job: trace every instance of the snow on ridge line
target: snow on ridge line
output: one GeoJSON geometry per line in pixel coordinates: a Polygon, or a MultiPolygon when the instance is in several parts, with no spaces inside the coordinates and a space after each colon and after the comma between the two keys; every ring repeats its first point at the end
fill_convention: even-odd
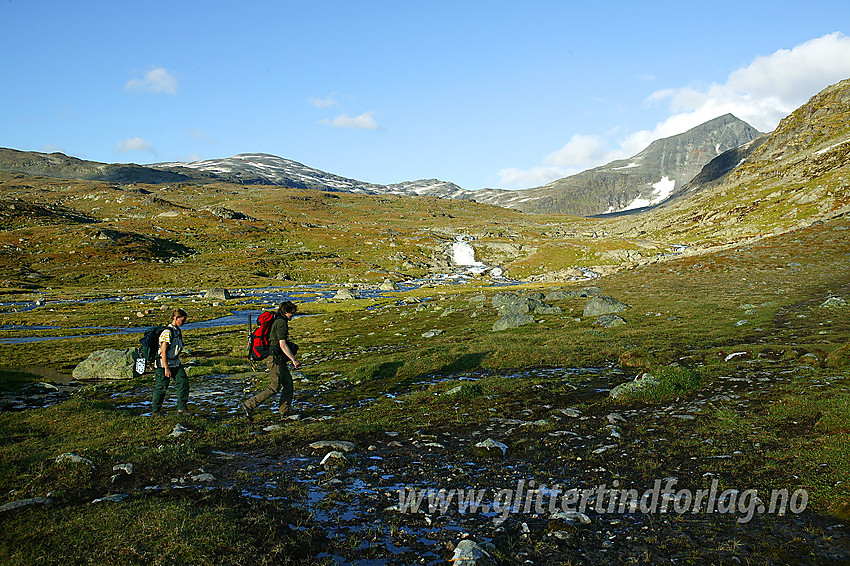
{"type": "Polygon", "coordinates": [[[612,168],[612,170],[619,170],[640,167],[640,164],[633,162],[631,162],[626,165],[621,167],[612,168]]]}

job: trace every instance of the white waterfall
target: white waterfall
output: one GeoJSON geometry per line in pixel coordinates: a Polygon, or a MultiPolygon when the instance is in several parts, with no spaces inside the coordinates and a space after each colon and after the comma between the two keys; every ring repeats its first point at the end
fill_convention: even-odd
{"type": "Polygon", "coordinates": [[[466,240],[464,236],[457,236],[455,241],[452,245],[451,257],[454,264],[459,266],[482,267],[485,265],[484,264],[475,260],[475,253],[474,249],[466,240]]]}

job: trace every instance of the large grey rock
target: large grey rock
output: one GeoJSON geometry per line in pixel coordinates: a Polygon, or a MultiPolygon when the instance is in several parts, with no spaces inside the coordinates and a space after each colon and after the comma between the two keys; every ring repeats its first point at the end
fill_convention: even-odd
{"type": "Polygon", "coordinates": [[[536,314],[559,314],[562,310],[557,307],[552,307],[544,302],[544,295],[541,293],[536,293],[526,296],[521,296],[515,293],[505,292],[495,294],[492,300],[492,304],[501,316],[520,315],[532,312],[536,314]]]}
{"type": "Polygon", "coordinates": [[[493,326],[492,331],[499,331],[518,327],[524,325],[534,323],[535,321],[534,317],[528,314],[514,314],[512,315],[504,316],[497,321],[493,326]]]}
{"type": "Polygon", "coordinates": [[[641,373],[635,380],[618,385],[610,391],[609,396],[613,399],[618,399],[630,393],[661,384],[655,377],[648,373],[641,373]]]}
{"type": "Polygon", "coordinates": [[[509,315],[524,314],[530,312],[529,302],[526,297],[522,297],[515,293],[503,292],[493,296],[492,301],[493,307],[503,316],[509,315]]]}
{"type": "Polygon", "coordinates": [[[128,380],[133,378],[136,355],[134,349],[117,350],[113,348],[94,352],[85,360],[76,366],[72,371],[72,375],[75,380],[128,380]]]}
{"type": "Polygon", "coordinates": [[[229,290],[224,288],[211,288],[205,293],[204,298],[208,299],[221,300],[229,300],[231,297],[229,290]]]}
{"type": "Polygon", "coordinates": [[[479,544],[469,539],[464,539],[459,542],[455,548],[453,557],[448,561],[457,566],[488,566],[496,564],[489,553],[484,550],[479,544]]]}
{"type": "Polygon", "coordinates": [[[584,317],[600,316],[608,314],[612,314],[622,312],[630,306],[611,297],[599,295],[592,298],[585,307],[583,314],[584,317]]]}
{"type": "Polygon", "coordinates": [[[385,279],[381,284],[379,288],[383,291],[392,291],[399,290],[399,286],[393,281],[389,279],[385,279]]]}
{"type": "Polygon", "coordinates": [[[353,300],[359,298],[357,294],[353,289],[347,288],[340,288],[336,293],[333,298],[335,300],[353,300]]]}

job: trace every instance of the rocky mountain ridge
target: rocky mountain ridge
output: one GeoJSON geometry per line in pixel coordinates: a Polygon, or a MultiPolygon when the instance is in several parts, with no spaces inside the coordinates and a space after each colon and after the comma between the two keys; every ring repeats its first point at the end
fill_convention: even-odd
{"type": "Polygon", "coordinates": [[[323,191],[380,195],[387,194],[469,200],[528,212],[588,215],[618,211],[663,201],[676,189],[691,180],[710,159],[723,152],[751,141],[758,135],[758,131],[731,115],[725,115],[679,135],[654,142],[639,154],[627,160],[621,160],[533,189],[518,191],[496,189],[466,190],[453,183],[436,179],[425,179],[385,185],[361,181],[325,172],[289,159],[262,153],[245,153],[227,158],[188,162],[157,163],[145,166],[133,164],[107,164],[82,160],[59,153],[47,154],[0,148],[0,170],[66,179],[93,180],[120,183],[228,182],[249,185],[273,185],[323,191]]]}

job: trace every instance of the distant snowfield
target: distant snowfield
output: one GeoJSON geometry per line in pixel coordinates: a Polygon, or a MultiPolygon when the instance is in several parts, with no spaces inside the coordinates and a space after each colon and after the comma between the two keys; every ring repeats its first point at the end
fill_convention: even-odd
{"type": "Polygon", "coordinates": [[[637,163],[631,162],[625,166],[613,168],[612,170],[620,170],[638,167],[641,166],[637,163]]]}
{"type": "Polygon", "coordinates": [[[648,199],[637,198],[625,208],[620,210],[623,211],[647,207],[660,203],[670,197],[675,187],[675,180],[671,180],[666,176],[661,179],[662,180],[652,185],[654,189],[651,195],[657,195],[650,200],[648,199]]]}

